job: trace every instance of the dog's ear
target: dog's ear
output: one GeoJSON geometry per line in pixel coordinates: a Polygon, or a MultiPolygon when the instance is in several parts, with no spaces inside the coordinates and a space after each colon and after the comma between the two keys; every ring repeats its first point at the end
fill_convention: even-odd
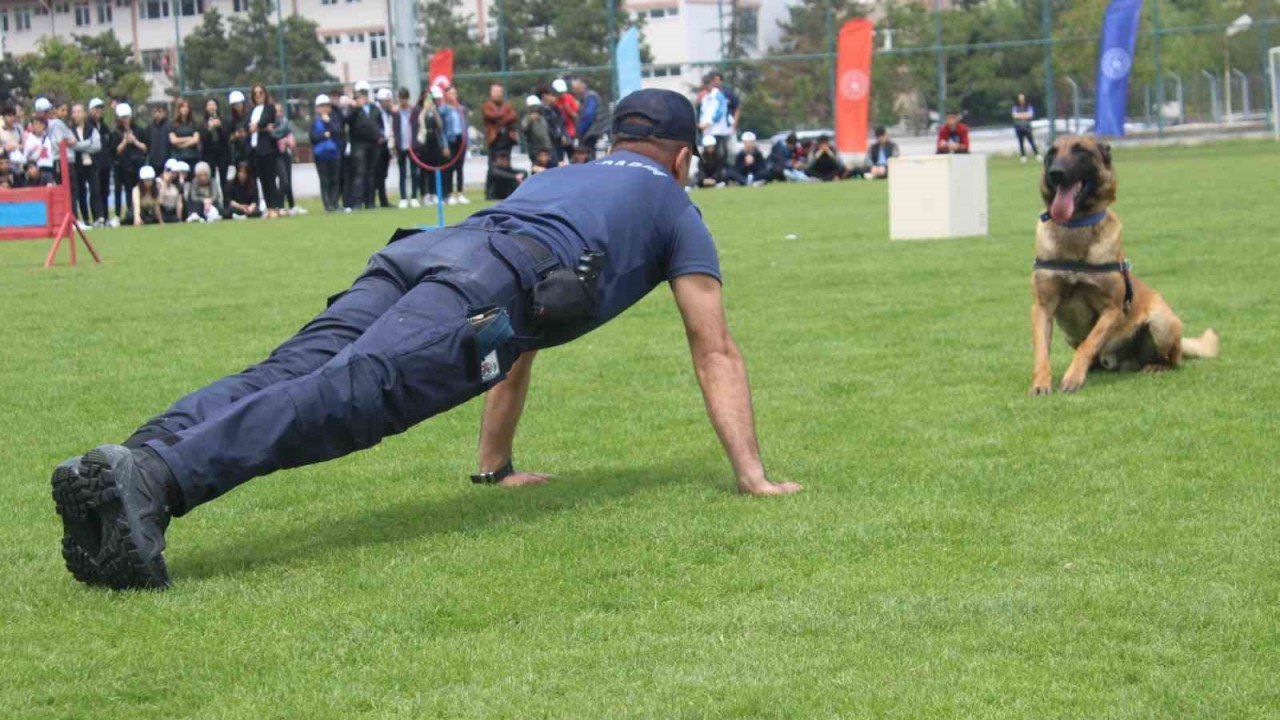
{"type": "Polygon", "coordinates": [[[1104,166],[1110,169],[1112,166],[1111,144],[1103,142],[1098,144],[1098,147],[1104,166]]]}

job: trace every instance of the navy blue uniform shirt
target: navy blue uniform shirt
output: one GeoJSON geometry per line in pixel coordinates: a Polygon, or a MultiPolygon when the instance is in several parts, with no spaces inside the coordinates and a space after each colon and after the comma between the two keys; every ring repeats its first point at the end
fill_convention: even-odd
{"type": "Polygon", "coordinates": [[[621,151],[587,164],[563,166],[527,178],[508,199],[465,220],[460,226],[531,237],[552,251],[565,267],[573,268],[579,256],[587,249],[605,253],[605,265],[599,280],[602,303],[598,319],[572,336],[580,335],[611,320],[664,282],[682,275],[700,273],[721,279],[718,257],[712,236],[684,189],[659,164],[640,154],[621,151]]]}

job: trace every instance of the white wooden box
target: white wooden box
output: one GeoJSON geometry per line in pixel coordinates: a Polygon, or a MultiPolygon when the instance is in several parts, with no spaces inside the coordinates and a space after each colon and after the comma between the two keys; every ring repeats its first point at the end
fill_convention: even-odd
{"type": "Polygon", "coordinates": [[[987,156],[970,154],[897,157],[889,161],[889,223],[891,240],[904,240],[984,236],[988,234],[988,199],[987,156]]]}

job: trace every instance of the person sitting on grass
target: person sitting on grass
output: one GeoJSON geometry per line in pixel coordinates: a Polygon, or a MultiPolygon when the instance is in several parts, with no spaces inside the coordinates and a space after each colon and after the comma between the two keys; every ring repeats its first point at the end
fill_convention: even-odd
{"type": "Polygon", "coordinates": [[[159,182],[159,195],[161,212],[164,222],[169,223],[182,222],[184,209],[183,186],[179,176],[179,161],[171,159],[166,165],[159,182]]]}
{"type": "Polygon", "coordinates": [[[258,183],[248,162],[242,162],[237,165],[235,176],[228,185],[227,191],[225,217],[238,220],[243,220],[247,218],[257,218],[262,216],[262,204],[258,189],[258,183]]]}
{"type": "Polygon", "coordinates": [[[530,172],[531,175],[535,175],[555,167],[552,148],[540,148],[533,157],[530,172]]]}
{"type": "Polygon", "coordinates": [[[888,178],[889,160],[900,155],[898,145],[890,140],[887,130],[883,125],[875,128],[876,141],[869,149],[867,155],[867,165],[863,176],[869,180],[888,178]]]}
{"type": "Polygon", "coordinates": [[[504,150],[496,153],[488,170],[486,182],[486,200],[503,200],[510,196],[527,176],[525,172],[514,169],[511,165],[511,159],[510,152],[504,150]]]}
{"type": "Polygon", "coordinates": [[[572,153],[571,164],[584,164],[591,161],[591,152],[586,147],[580,146],[574,146],[572,153]]]}
{"type": "Polygon", "coordinates": [[[201,161],[196,164],[194,178],[188,186],[186,198],[186,204],[189,211],[187,222],[215,222],[222,219],[223,205],[223,195],[220,187],[214,179],[211,166],[207,162],[201,161]]]}
{"type": "Polygon", "coordinates": [[[969,130],[967,125],[961,121],[959,113],[953,110],[947,112],[945,122],[939,129],[937,140],[937,154],[966,154],[970,153],[969,130]]]}
{"type": "Polygon", "coordinates": [[[850,176],[850,171],[843,162],[839,154],[832,145],[829,136],[823,135],[816,140],[810,156],[807,171],[808,175],[816,180],[827,181],[841,180],[850,176]]]}
{"type": "Polygon", "coordinates": [[[739,185],[748,186],[757,186],[765,184],[768,180],[769,170],[763,154],[756,145],[757,138],[753,132],[748,131],[742,134],[742,148],[736,155],[733,166],[727,169],[726,173],[728,180],[739,185]]]}
{"type": "Polygon", "coordinates": [[[156,224],[163,224],[165,220],[160,208],[160,184],[157,180],[155,169],[149,165],[143,165],[138,172],[138,182],[134,187],[132,191],[133,225],[138,226],[156,224]]]}
{"type": "Polygon", "coordinates": [[[811,180],[806,171],[808,161],[796,134],[792,132],[786,137],[784,141],[775,143],[770,151],[769,162],[769,179],[776,182],[786,181],[801,182],[807,182],[811,180]]]}
{"type": "Polygon", "coordinates": [[[694,176],[693,187],[704,188],[724,187],[726,183],[726,170],[723,157],[716,152],[718,141],[716,137],[709,134],[704,134],[701,142],[702,152],[699,159],[698,169],[694,176]]]}

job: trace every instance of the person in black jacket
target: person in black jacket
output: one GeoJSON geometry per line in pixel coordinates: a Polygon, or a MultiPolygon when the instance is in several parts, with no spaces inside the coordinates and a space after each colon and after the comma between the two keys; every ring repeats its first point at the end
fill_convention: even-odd
{"type": "Polygon", "coordinates": [[[726,176],[730,182],[745,186],[763,185],[768,181],[769,175],[768,163],[756,144],[757,139],[755,134],[749,131],[742,134],[742,149],[737,153],[732,167],[727,169],[726,176]]]}
{"type": "Polygon", "coordinates": [[[134,210],[132,201],[133,189],[138,184],[139,171],[143,166],[148,165],[149,147],[145,140],[148,136],[145,130],[134,121],[132,107],[127,103],[122,102],[116,105],[115,112],[117,120],[111,136],[114,147],[114,163],[115,189],[114,204],[117,215],[110,224],[118,227],[121,223],[134,224],[134,210]]]}
{"type": "Polygon", "coordinates": [[[355,103],[346,119],[347,138],[351,148],[350,154],[351,190],[347,199],[348,207],[363,207],[373,209],[373,189],[372,174],[376,148],[380,135],[379,127],[374,118],[377,109],[370,102],[370,85],[363,81],[356,84],[355,103]]]}
{"type": "Polygon", "coordinates": [[[211,98],[206,101],[204,121],[201,128],[201,159],[210,165],[216,182],[224,189],[228,180],[227,169],[231,162],[228,130],[222,119],[218,99],[211,98]]]}
{"type": "Polygon", "coordinates": [[[693,177],[694,186],[700,188],[724,187],[726,176],[725,162],[722,156],[715,152],[716,144],[715,136],[708,134],[702,137],[702,153],[699,160],[698,170],[693,177]]]}
{"type": "Polygon", "coordinates": [[[93,157],[93,164],[96,170],[98,177],[97,197],[98,207],[102,209],[102,214],[98,216],[105,222],[111,191],[110,181],[113,167],[114,143],[112,142],[113,134],[104,117],[104,102],[101,98],[93,97],[88,105],[90,122],[99,134],[100,142],[100,149],[93,157]]]}
{"type": "Polygon", "coordinates": [[[226,173],[226,182],[229,183],[236,173],[236,169],[240,163],[250,161],[248,149],[248,134],[246,128],[248,118],[245,95],[236,89],[228,94],[229,119],[227,123],[229,160],[226,173]]]}
{"type": "Polygon", "coordinates": [[[171,155],[170,138],[171,124],[168,118],[168,107],[162,103],[153,106],[148,145],[148,163],[154,168],[162,168],[171,155]]]}
{"type": "Polygon", "coordinates": [[[270,218],[278,217],[281,205],[277,183],[277,158],[278,150],[273,133],[277,119],[275,105],[264,85],[259,83],[253,85],[250,92],[250,100],[253,106],[249,113],[245,127],[251,162],[254,172],[262,186],[263,204],[266,208],[265,217],[270,218]]]}

